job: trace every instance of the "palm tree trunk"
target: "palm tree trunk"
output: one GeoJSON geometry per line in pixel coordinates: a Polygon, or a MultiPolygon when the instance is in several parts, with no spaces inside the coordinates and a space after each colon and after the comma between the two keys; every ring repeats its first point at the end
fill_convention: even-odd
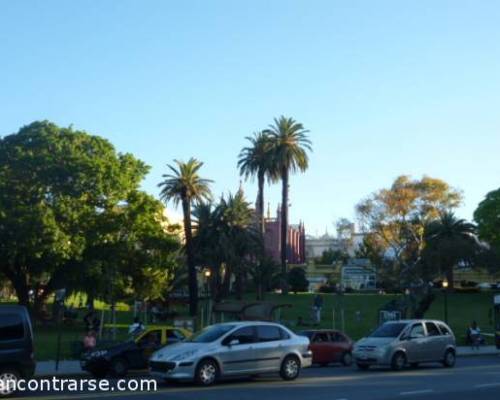
{"type": "Polygon", "coordinates": [[[188,271],[189,300],[189,311],[191,316],[197,316],[198,289],[198,286],[196,269],[194,257],[192,238],[191,219],[191,213],[190,200],[183,196],[182,205],[184,217],[184,226],[186,245],[186,251],[188,271]]]}
{"type": "Polygon", "coordinates": [[[284,295],[288,294],[288,285],[287,276],[288,272],[287,261],[287,242],[288,220],[288,187],[289,173],[288,168],[283,168],[282,173],[282,193],[281,216],[281,283],[281,288],[284,295]]]}
{"type": "MultiPolygon", "coordinates": [[[[265,225],[265,213],[264,196],[264,192],[265,176],[263,172],[259,171],[258,176],[258,191],[257,204],[259,220],[259,226],[262,243],[262,254],[258,261],[261,264],[266,251],[265,246],[265,234],[266,230],[265,225]]],[[[263,284],[262,280],[259,276],[257,282],[257,300],[263,300],[263,284]]]]}
{"type": "Polygon", "coordinates": [[[259,218],[260,227],[260,231],[262,235],[263,238],[265,234],[265,221],[264,216],[265,212],[264,207],[265,209],[264,202],[264,192],[265,176],[263,172],[259,171],[258,176],[258,188],[257,207],[257,211],[259,218]]]}

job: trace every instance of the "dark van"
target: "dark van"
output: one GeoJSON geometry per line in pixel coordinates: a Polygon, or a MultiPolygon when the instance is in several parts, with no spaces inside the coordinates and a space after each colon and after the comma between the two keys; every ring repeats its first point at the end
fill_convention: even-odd
{"type": "Polygon", "coordinates": [[[32,327],[28,311],[24,306],[8,306],[0,305],[0,397],[8,395],[13,392],[6,385],[2,386],[1,382],[4,382],[21,379],[29,379],[34,375],[35,367],[32,327]]]}

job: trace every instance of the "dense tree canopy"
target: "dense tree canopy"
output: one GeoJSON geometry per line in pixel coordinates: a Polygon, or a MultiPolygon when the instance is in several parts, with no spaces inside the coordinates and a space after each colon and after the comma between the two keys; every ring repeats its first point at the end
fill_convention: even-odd
{"type": "Polygon", "coordinates": [[[492,246],[500,250],[500,188],[487,194],[486,198],[480,203],[474,214],[474,219],[478,226],[479,234],[480,238],[488,242],[492,246]]]}
{"type": "Polygon", "coordinates": [[[364,245],[370,245],[382,251],[384,256],[388,257],[394,261],[394,272],[403,284],[403,280],[408,284],[419,279],[417,268],[420,262],[425,243],[424,236],[426,226],[443,213],[453,209],[461,204],[462,197],[460,192],[452,188],[445,181],[425,176],[419,180],[414,180],[407,176],[399,176],[390,188],[379,190],[357,205],[357,209],[360,225],[368,235],[364,245]]]}
{"type": "MultiPolygon", "coordinates": [[[[119,251],[111,252],[109,247],[125,245],[129,248],[139,248],[136,239],[137,234],[144,240],[144,220],[159,212],[158,203],[138,190],[139,184],[150,169],[143,162],[128,154],[117,153],[113,146],[103,138],[69,128],[61,128],[50,122],[45,121],[33,123],[20,129],[18,133],[0,138],[0,270],[9,280],[22,304],[30,304],[30,290],[38,304],[57,288],[66,287],[69,282],[81,283],[88,279],[97,287],[102,283],[102,270],[95,266],[104,263],[119,265],[127,255],[119,251]],[[148,208],[151,213],[143,213],[141,208],[148,208]]],[[[170,250],[175,246],[170,237],[160,237],[166,241],[170,250]]]]}
{"type": "Polygon", "coordinates": [[[429,272],[430,278],[438,274],[445,275],[452,289],[454,285],[454,269],[457,265],[461,264],[470,266],[474,264],[476,257],[481,249],[476,237],[476,226],[462,219],[457,218],[452,212],[445,212],[437,219],[430,222],[425,228],[425,241],[426,245],[423,254],[423,261],[429,272]]]}

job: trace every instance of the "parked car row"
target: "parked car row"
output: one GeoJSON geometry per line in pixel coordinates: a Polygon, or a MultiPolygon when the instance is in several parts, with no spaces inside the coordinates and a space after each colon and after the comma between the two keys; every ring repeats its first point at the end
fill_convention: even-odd
{"type": "MultiPolygon", "coordinates": [[[[124,376],[129,370],[149,368],[151,375],[164,380],[194,381],[201,385],[211,385],[219,379],[234,376],[278,373],[285,380],[294,380],[299,376],[301,369],[316,365],[325,366],[331,363],[340,363],[346,366],[355,363],[359,369],[365,370],[373,366],[388,366],[397,371],[408,365],[414,367],[421,363],[438,362],[447,367],[454,367],[456,355],[455,337],[448,325],[441,321],[429,320],[401,320],[384,323],[366,337],[355,343],[344,333],[333,330],[307,330],[297,333],[280,324],[268,322],[231,322],[212,325],[193,335],[183,329],[172,327],[154,327],[143,332],[134,339],[111,347],[86,353],[81,360],[81,367],[96,377],[101,378],[107,375],[124,376]]],[[[30,378],[34,372],[33,335],[29,315],[25,308],[16,306],[2,306],[0,310],[0,380],[30,378]]]]}
{"type": "Polygon", "coordinates": [[[408,365],[415,367],[420,363],[439,362],[448,368],[455,364],[455,338],[450,328],[441,321],[423,320],[403,320],[384,323],[368,336],[355,343],[344,333],[333,330],[305,330],[297,334],[279,324],[264,322],[234,322],[212,325],[191,337],[187,331],[171,327],[155,328],[145,331],[134,340],[105,349],[88,353],[82,359],[82,368],[97,377],[103,377],[107,375],[123,376],[131,369],[142,369],[148,366],[152,375],[165,380],[192,380],[202,385],[209,385],[221,378],[240,375],[255,375],[267,373],[279,373],[284,380],[292,380],[298,377],[301,369],[314,365],[326,366],[331,363],[340,363],[349,367],[354,361],[359,369],[365,370],[372,366],[388,366],[397,371],[408,365]]]}

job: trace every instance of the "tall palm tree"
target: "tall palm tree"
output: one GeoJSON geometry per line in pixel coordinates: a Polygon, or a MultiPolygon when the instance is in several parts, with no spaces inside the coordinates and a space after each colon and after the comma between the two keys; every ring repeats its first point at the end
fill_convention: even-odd
{"type": "Polygon", "coordinates": [[[197,313],[198,289],[196,269],[195,262],[192,239],[191,206],[193,202],[198,203],[205,200],[210,200],[211,196],[210,187],[211,180],[199,177],[199,170],[204,164],[193,157],[186,162],[174,160],[176,166],[168,164],[169,173],[162,176],[165,179],[158,185],[161,189],[160,198],[166,202],[171,202],[176,206],[181,203],[183,212],[185,239],[187,261],[188,269],[189,301],[190,315],[194,317],[197,313]]]}
{"type": "Polygon", "coordinates": [[[272,145],[272,158],[273,170],[278,172],[282,182],[281,223],[281,257],[282,291],[284,294],[288,294],[287,275],[287,242],[288,220],[289,175],[298,171],[303,172],[308,169],[308,151],[312,151],[311,142],[307,136],[308,130],[305,129],[302,124],[291,118],[283,116],[279,118],[275,118],[274,123],[265,131],[270,137],[272,145]]]}
{"type": "Polygon", "coordinates": [[[472,258],[480,248],[479,244],[476,237],[477,229],[475,225],[462,219],[458,219],[452,212],[443,212],[439,218],[429,223],[425,230],[426,253],[439,264],[446,275],[450,288],[454,287],[454,268],[458,263],[472,258]]]}
{"type": "Polygon", "coordinates": [[[262,131],[252,134],[254,135],[246,138],[250,145],[242,149],[239,155],[237,164],[241,175],[246,179],[257,176],[258,189],[256,209],[259,219],[259,228],[263,236],[265,234],[264,209],[264,186],[266,178],[273,181],[276,179],[276,175],[272,169],[271,145],[270,136],[262,131]]]}

